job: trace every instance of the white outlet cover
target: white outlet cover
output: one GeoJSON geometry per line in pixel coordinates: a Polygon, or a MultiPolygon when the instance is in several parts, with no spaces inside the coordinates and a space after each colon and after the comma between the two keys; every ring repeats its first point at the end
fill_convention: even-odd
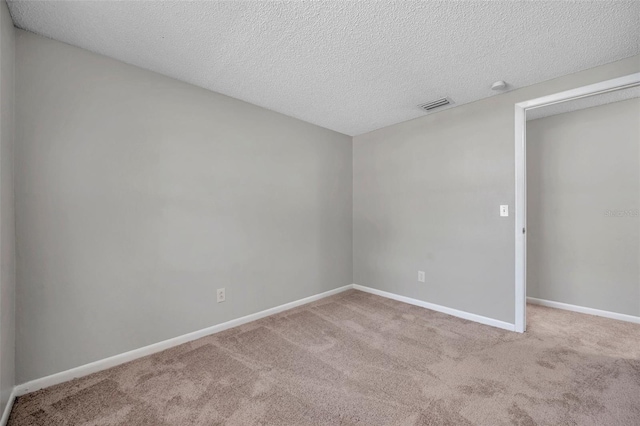
{"type": "Polygon", "coordinates": [[[225,288],[222,288],[217,290],[217,303],[220,303],[225,301],[225,288]]]}
{"type": "Polygon", "coordinates": [[[425,272],[423,271],[418,271],[418,281],[421,282],[425,282],[425,272]]]}

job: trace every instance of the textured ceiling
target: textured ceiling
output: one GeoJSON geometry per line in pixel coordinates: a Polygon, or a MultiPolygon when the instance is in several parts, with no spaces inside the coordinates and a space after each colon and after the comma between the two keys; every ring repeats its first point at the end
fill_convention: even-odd
{"type": "Polygon", "coordinates": [[[355,135],[424,115],[415,105],[444,96],[450,97],[459,105],[493,95],[489,87],[496,80],[505,80],[513,87],[525,86],[634,55],[640,53],[640,1],[551,2],[504,1],[482,2],[417,2],[409,1],[353,2],[340,1],[278,2],[235,1],[229,2],[17,2],[8,4],[16,26],[129,63],[350,135],[355,135]]]}
{"type": "MultiPolygon", "coordinates": [[[[635,98],[640,98],[640,86],[628,88],[604,93],[555,104],[549,106],[537,108],[527,111],[526,117],[527,121],[579,110],[635,98]]],[[[637,122],[640,127],[640,115],[637,122]]]]}

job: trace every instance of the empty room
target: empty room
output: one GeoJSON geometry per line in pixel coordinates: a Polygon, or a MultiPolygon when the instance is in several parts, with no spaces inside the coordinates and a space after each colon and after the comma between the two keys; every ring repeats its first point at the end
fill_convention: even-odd
{"type": "Polygon", "coordinates": [[[84,425],[97,426],[263,425],[640,426],[640,1],[214,1],[0,1],[0,426],[84,425]]]}

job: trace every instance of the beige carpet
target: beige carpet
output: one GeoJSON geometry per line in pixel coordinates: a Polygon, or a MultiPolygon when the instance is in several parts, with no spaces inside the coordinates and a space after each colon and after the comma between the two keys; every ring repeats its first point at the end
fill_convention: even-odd
{"type": "Polygon", "coordinates": [[[153,355],[112,369],[18,398],[10,418],[9,425],[264,425],[352,424],[375,425],[640,425],[640,325],[534,306],[529,307],[529,331],[522,335],[493,328],[354,290],[153,355]]]}

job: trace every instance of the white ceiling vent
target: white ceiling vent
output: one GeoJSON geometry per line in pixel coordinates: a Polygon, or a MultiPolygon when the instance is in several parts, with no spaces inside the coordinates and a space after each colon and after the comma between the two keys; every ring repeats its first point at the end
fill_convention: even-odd
{"type": "Polygon", "coordinates": [[[428,112],[431,112],[436,109],[449,105],[453,104],[453,103],[450,99],[445,97],[446,98],[443,98],[432,101],[418,105],[418,107],[428,112]]]}

